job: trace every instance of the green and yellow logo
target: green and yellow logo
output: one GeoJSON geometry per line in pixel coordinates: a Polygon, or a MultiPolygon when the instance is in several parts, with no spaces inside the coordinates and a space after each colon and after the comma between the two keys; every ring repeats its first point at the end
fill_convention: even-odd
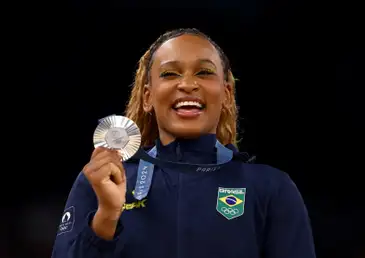
{"type": "Polygon", "coordinates": [[[218,192],[217,203],[216,210],[222,215],[229,220],[236,218],[242,215],[243,215],[244,211],[245,202],[246,188],[225,188],[219,187],[218,192]]]}
{"type": "Polygon", "coordinates": [[[147,199],[142,199],[144,200],[140,200],[135,202],[129,203],[125,203],[123,206],[123,210],[129,210],[137,208],[142,208],[146,207],[146,203],[147,199]]]}
{"type": "MultiPolygon", "coordinates": [[[[138,200],[134,202],[130,203],[126,203],[124,204],[122,209],[125,210],[131,210],[137,208],[142,208],[146,207],[146,205],[147,199],[141,199],[143,200],[138,200]]],[[[134,194],[134,189],[132,192],[133,196],[134,194]]]]}

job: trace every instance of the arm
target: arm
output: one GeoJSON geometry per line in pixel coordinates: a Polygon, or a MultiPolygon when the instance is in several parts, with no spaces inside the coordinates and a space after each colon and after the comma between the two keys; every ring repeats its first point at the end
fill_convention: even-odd
{"type": "Polygon", "coordinates": [[[297,188],[286,173],[279,186],[273,194],[268,207],[266,230],[266,239],[264,249],[264,258],[316,258],[311,227],[306,207],[300,194],[297,188]]]}
{"type": "Polygon", "coordinates": [[[114,257],[114,253],[116,248],[117,242],[119,246],[118,237],[122,230],[122,227],[119,222],[119,218],[111,218],[109,214],[98,210],[98,203],[94,192],[85,176],[81,172],[73,186],[69,195],[64,212],[62,215],[55,242],[52,254],[52,258],[99,258],[106,257],[104,258],[114,257]]]}

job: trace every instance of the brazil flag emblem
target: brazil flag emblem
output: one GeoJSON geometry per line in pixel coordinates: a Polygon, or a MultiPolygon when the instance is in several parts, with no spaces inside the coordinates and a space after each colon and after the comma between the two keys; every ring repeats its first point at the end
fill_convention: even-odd
{"type": "Polygon", "coordinates": [[[219,213],[229,220],[236,218],[242,215],[243,215],[244,211],[245,202],[246,188],[227,188],[219,187],[218,190],[217,204],[216,208],[219,213]]]}

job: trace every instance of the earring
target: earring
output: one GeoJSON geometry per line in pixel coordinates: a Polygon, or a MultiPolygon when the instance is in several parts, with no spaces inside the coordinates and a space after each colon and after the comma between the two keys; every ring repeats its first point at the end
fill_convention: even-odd
{"type": "Polygon", "coordinates": [[[151,116],[152,116],[152,112],[153,110],[152,106],[148,109],[151,110],[151,111],[146,112],[151,116]]]}

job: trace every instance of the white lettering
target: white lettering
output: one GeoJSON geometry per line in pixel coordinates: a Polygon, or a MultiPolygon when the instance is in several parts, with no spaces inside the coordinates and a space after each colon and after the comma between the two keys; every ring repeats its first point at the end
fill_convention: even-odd
{"type": "Polygon", "coordinates": [[[220,193],[233,194],[244,194],[244,191],[241,189],[237,189],[233,190],[221,188],[219,190],[220,193]]]}
{"type": "Polygon", "coordinates": [[[200,167],[199,166],[196,170],[196,172],[202,171],[200,172],[210,172],[218,170],[222,167],[218,166],[216,167],[207,167],[209,168],[200,167]]]}

